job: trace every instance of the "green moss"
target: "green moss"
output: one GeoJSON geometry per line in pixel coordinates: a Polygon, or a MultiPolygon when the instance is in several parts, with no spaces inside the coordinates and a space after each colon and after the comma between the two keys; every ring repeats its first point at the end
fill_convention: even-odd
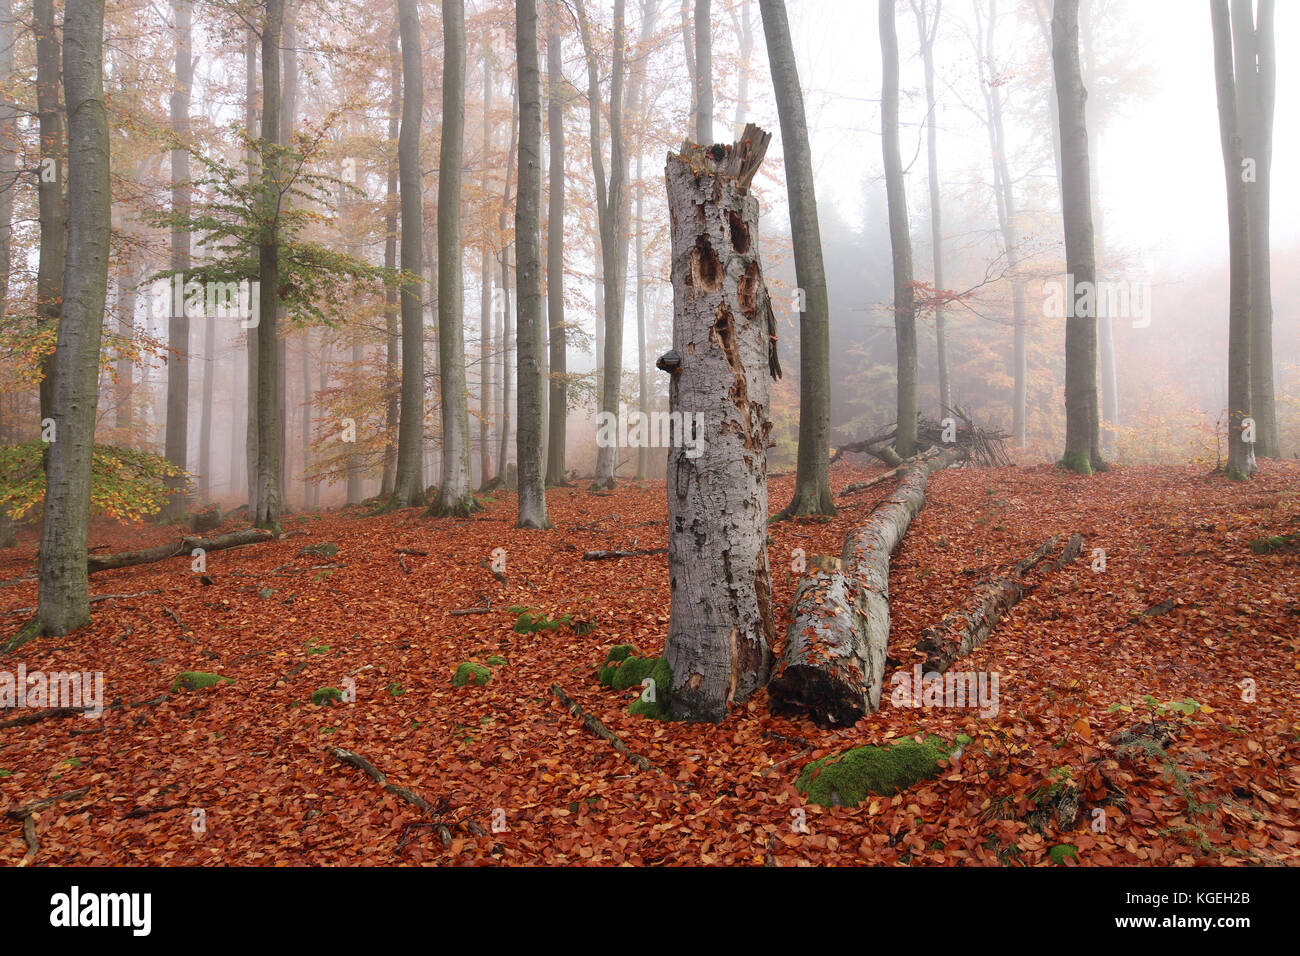
{"type": "Polygon", "coordinates": [[[812,802],[826,806],[840,805],[855,806],[870,794],[892,796],[922,780],[936,776],[940,770],[939,762],[947,758],[950,750],[939,737],[927,736],[921,743],[911,737],[887,746],[866,745],[814,761],[804,768],[794,786],[812,802]]]}
{"type": "Polygon", "coordinates": [[[507,659],[499,655],[494,655],[487,658],[486,663],[487,665],[492,667],[503,666],[508,663],[507,659]]]}
{"type": "Polygon", "coordinates": [[[181,672],[174,680],[171,686],[171,692],[176,693],[182,690],[191,690],[204,689],[218,685],[223,682],[234,683],[234,678],[212,673],[202,672],[181,672]]]}
{"type": "Polygon", "coordinates": [[[470,662],[462,662],[457,668],[451,679],[452,685],[456,687],[464,687],[472,682],[476,686],[484,686],[490,681],[491,671],[487,667],[470,662]]]}
{"type": "Polygon", "coordinates": [[[313,692],[310,699],[312,703],[317,706],[323,706],[327,704],[339,703],[343,703],[343,695],[340,689],[332,687],[322,687],[313,692]]]}
{"type": "Polygon", "coordinates": [[[1259,554],[1269,554],[1269,553],[1300,550],[1300,532],[1270,536],[1254,540],[1249,543],[1251,550],[1259,554]]]}
{"type": "Polygon", "coordinates": [[[1058,844],[1050,847],[1048,853],[1053,864],[1063,864],[1066,858],[1071,858],[1077,861],[1077,847],[1070,844],[1058,844]]]}
{"type": "Polygon", "coordinates": [[[324,542],[316,545],[305,546],[299,550],[299,556],[305,556],[325,558],[334,558],[338,553],[339,549],[336,544],[328,542],[324,542]]]}
{"type": "Polygon", "coordinates": [[[630,704],[629,712],[634,715],[661,720],[674,720],[668,709],[668,695],[672,686],[672,672],[665,658],[653,659],[653,666],[648,675],[654,682],[655,699],[650,701],[644,700],[645,692],[630,704]]]}
{"type": "Polygon", "coordinates": [[[1089,455],[1085,452],[1067,452],[1060,462],[1061,466],[1078,474],[1088,476],[1093,473],[1089,455]]]}
{"type": "Polygon", "coordinates": [[[309,655],[316,655],[328,653],[330,650],[330,646],[321,642],[321,638],[313,638],[308,640],[304,646],[309,655]]]}
{"type": "Polygon", "coordinates": [[[395,697],[399,697],[406,693],[406,689],[401,685],[395,682],[389,684],[386,689],[390,696],[395,697]]]}

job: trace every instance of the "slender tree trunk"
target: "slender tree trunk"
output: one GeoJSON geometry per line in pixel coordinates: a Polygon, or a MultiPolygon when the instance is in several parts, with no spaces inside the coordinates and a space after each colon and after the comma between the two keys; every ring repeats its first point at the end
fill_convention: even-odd
{"type": "MultiPolygon", "coordinates": [[[[296,0],[283,0],[284,8],[282,75],[282,88],[279,143],[285,147],[291,147],[296,124],[299,78],[297,53],[296,0]]],[[[288,463],[289,384],[288,371],[288,340],[290,329],[287,308],[279,309],[279,327],[283,330],[278,339],[275,352],[279,388],[277,396],[279,482],[282,508],[287,504],[289,484],[288,463]]],[[[287,210],[293,203],[293,195],[286,190],[281,197],[282,209],[287,210]]],[[[282,173],[289,174],[289,170],[282,167],[282,173]]]]}
{"type": "Polygon", "coordinates": [[[1251,331],[1251,230],[1244,164],[1245,158],[1237,108],[1237,93],[1234,72],[1231,22],[1227,0],[1211,0],[1211,14],[1214,43],[1216,87],[1222,152],[1224,161],[1229,223],[1230,283],[1228,360],[1228,475],[1238,479],[1248,478],[1257,471],[1253,444],[1248,441],[1246,419],[1252,418],[1251,397],[1252,366],[1251,331]]]}
{"type": "MultiPolygon", "coordinates": [[[[502,305],[501,358],[501,408],[497,471],[496,477],[499,482],[508,484],[508,466],[511,428],[512,370],[511,352],[513,345],[512,315],[510,290],[513,285],[510,274],[513,251],[511,243],[507,242],[500,251],[502,305]]],[[[515,186],[515,167],[519,128],[519,110],[517,88],[512,96],[512,113],[511,132],[506,160],[506,176],[498,225],[500,232],[504,235],[509,225],[508,211],[515,186]]]]}
{"type": "Polygon", "coordinates": [[[1250,337],[1251,361],[1251,411],[1256,425],[1256,456],[1280,458],[1275,405],[1272,337],[1273,313],[1271,282],[1270,213],[1272,139],[1276,73],[1273,36],[1274,0],[1260,0],[1257,26],[1249,0],[1232,0],[1231,9],[1238,115],[1242,135],[1244,156],[1254,160],[1254,178],[1244,182],[1250,224],[1251,304],[1250,337]]]}
{"type": "Polygon", "coordinates": [[[463,330],[463,305],[461,227],[461,172],[463,156],[465,89],[465,45],[464,0],[443,0],[444,59],[442,92],[443,118],[438,187],[439,363],[442,389],[442,421],[443,431],[442,476],[438,499],[430,508],[434,515],[467,515],[476,509],[471,482],[468,411],[463,330]]]}
{"type": "Polygon", "coordinates": [[[668,456],[669,558],[672,599],[665,655],[672,686],[655,688],[674,716],[720,723],[732,704],[742,704],[768,681],[774,626],[767,548],[766,448],[770,431],[770,303],[759,256],[759,203],[748,189],[771,136],[751,126],[722,161],[702,146],[668,158],[667,185],[671,227],[674,303],[673,345],[681,364],[670,372],[670,411],[681,416],[668,456]]]}
{"type": "Polygon", "coordinates": [[[1061,126],[1062,200],[1065,234],[1067,283],[1072,285],[1067,295],[1065,396],[1066,412],[1066,437],[1063,465],[1081,474],[1090,474],[1100,463],[1097,375],[1097,343],[1096,308],[1080,308],[1075,296],[1075,288],[1094,289],[1096,276],[1090,184],[1090,163],[1085,111],[1086,91],[1083,84],[1078,41],[1078,0],[1055,0],[1052,27],[1052,52],[1061,126]]]}
{"type": "Polygon", "coordinates": [[[695,131],[697,143],[710,146],[713,142],[713,96],[711,18],[711,0],[695,0],[694,36],[695,56],[695,131]]]}
{"type": "Polygon", "coordinates": [[[800,316],[800,412],[797,473],[793,498],[781,514],[788,516],[836,513],[829,486],[830,378],[829,304],[813,176],[813,167],[802,93],[794,55],[784,0],[759,0],[781,128],[797,282],[804,310],[800,316]]]}
{"type": "MultiPolygon", "coordinates": [[[[12,0],[0,0],[0,85],[0,143],[0,327],[7,327],[10,270],[12,263],[12,227],[17,168],[18,143],[17,138],[17,108],[6,93],[14,78],[13,49],[15,36],[12,0]]],[[[0,508],[0,548],[13,547],[17,542],[9,511],[0,508]]],[[[0,428],[0,445],[8,440],[8,433],[0,428]]],[[[118,410],[118,424],[120,424],[120,404],[118,410]]]]}
{"type": "Polygon", "coordinates": [[[279,225],[282,165],[278,152],[280,129],[280,42],[284,19],[284,0],[266,0],[261,34],[263,106],[261,121],[261,139],[265,147],[261,177],[262,232],[259,244],[259,320],[256,330],[258,355],[257,408],[258,421],[257,506],[253,514],[254,523],[259,527],[278,531],[282,503],[279,404],[281,399],[278,326],[279,298],[279,225]]]}
{"type": "Polygon", "coordinates": [[[917,393],[918,361],[916,335],[912,253],[905,184],[899,145],[898,107],[899,93],[897,35],[893,0],[880,0],[878,7],[883,69],[882,116],[882,134],[893,267],[893,300],[897,361],[897,435],[894,448],[901,458],[911,457],[916,450],[918,398],[917,393]]]}
{"type": "MultiPolygon", "coordinates": [[[[170,128],[174,141],[171,153],[171,196],[173,212],[179,216],[186,216],[190,201],[188,139],[190,127],[189,112],[193,72],[191,46],[192,5],[189,0],[171,0],[174,19],[174,83],[170,104],[170,128]]],[[[173,303],[168,325],[168,340],[165,451],[168,462],[182,471],[187,467],[190,346],[190,322],[184,304],[178,307],[173,303]]],[[[171,268],[182,284],[188,281],[191,237],[187,227],[178,223],[171,230],[171,268]]],[[[169,515],[177,518],[185,509],[184,487],[187,481],[182,477],[171,482],[173,490],[167,509],[169,515]]]]}
{"type": "Polygon", "coordinates": [[[690,114],[693,120],[698,110],[698,92],[697,69],[695,54],[693,17],[691,0],[680,0],[680,29],[687,68],[687,78],[689,82],[691,91],[690,114]]]}
{"type": "MultiPolygon", "coordinates": [[[[394,494],[400,407],[400,358],[401,338],[398,321],[398,282],[390,279],[385,289],[386,363],[385,395],[386,399],[385,449],[380,494],[386,498],[394,494]]],[[[391,275],[397,266],[399,160],[395,153],[389,161],[385,213],[385,267],[391,275]]],[[[390,97],[388,143],[393,144],[398,141],[402,96],[402,62],[397,29],[390,32],[390,97]]]]}
{"type": "MultiPolygon", "coordinates": [[[[257,464],[260,445],[258,403],[259,376],[258,371],[258,332],[253,328],[247,331],[245,346],[246,352],[245,387],[246,393],[245,482],[248,495],[248,516],[256,515],[258,508],[258,491],[257,464]]],[[[259,135],[257,110],[258,88],[258,63],[259,41],[255,30],[249,29],[246,39],[245,129],[249,141],[255,141],[259,135]]],[[[260,176],[259,154],[257,150],[248,150],[245,156],[250,189],[260,176]]]]}
{"type": "MultiPolygon", "coordinates": [[[[937,125],[935,91],[934,46],[942,9],[942,0],[936,0],[933,17],[929,17],[926,0],[912,0],[912,7],[916,18],[924,71],[926,96],[927,171],[934,289],[937,296],[944,290],[942,226],[939,173],[937,155],[937,125]]],[[[941,418],[948,415],[953,403],[948,364],[944,305],[936,300],[933,311],[935,324],[939,411],[941,418]]]]}
{"type": "Polygon", "coordinates": [[[313,390],[310,357],[313,351],[311,328],[304,328],[301,337],[301,347],[299,368],[303,399],[301,427],[301,454],[304,509],[311,509],[312,489],[320,486],[309,478],[313,464],[312,449],[313,416],[312,412],[313,390]]]}
{"type": "Polygon", "coordinates": [[[553,486],[566,486],[566,430],[568,407],[567,380],[567,350],[564,301],[564,225],[565,209],[564,81],[562,69],[562,38],[557,17],[553,13],[547,21],[548,114],[547,119],[547,135],[550,152],[547,247],[547,282],[549,339],[549,412],[546,484],[553,486]]]}
{"type": "Polygon", "coordinates": [[[422,179],[419,158],[419,141],[423,102],[422,52],[417,0],[398,0],[403,69],[403,103],[399,150],[402,233],[401,238],[401,265],[404,276],[401,289],[402,341],[402,389],[395,499],[396,506],[407,507],[423,504],[423,469],[424,371],[422,281],[422,232],[423,222],[422,179]]]}
{"type": "MultiPolygon", "coordinates": [[[[603,415],[618,418],[621,391],[626,260],[619,262],[619,237],[623,228],[624,192],[626,188],[627,166],[623,118],[625,10],[625,0],[614,0],[614,47],[609,107],[611,151],[609,180],[606,184],[600,134],[600,96],[597,63],[584,3],[578,0],[577,7],[580,30],[587,61],[593,168],[595,175],[603,270],[605,321],[603,376],[600,386],[599,410],[603,415]]],[[[614,488],[618,449],[616,440],[598,446],[594,490],[614,488]]]]}
{"type": "MultiPolygon", "coordinates": [[[[38,324],[52,341],[56,335],[64,294],[63,288],[68,224],[63,187],[64,171],[64,142],[63,109],[60,97],[60,45],[55,23],[53,0],[33,0],[33,30],[35,38],[37,65],[36,90],[40,147],[40,172],[38,178],[38,202],[40,229],[40,241],[36,307],[38,324]]],[[[53,368],[54,354],[48,352],[41,362],[40,406],[42,421],[52,416],[53,368]]]]}
{"type": "MultiPolygon", "coordinates": [[[[480,349],[480,417],[479,428],[480,450],[480,485],[486,485],[494,474],[492,468],[492,410],[494,398],[493,370],[494,366],[492,323],[493,318],[492,244],[485,238],[481,252],[480,273],[480,302],[481,324],[480,349]]],[[[484,168],[482,186],[485,195],[489,191],[492,139],[491,105],[492,101],[493,73],[491,66],[492,51],[486,45],[484,50],[483,139],[484,168]]]]}
{"type": "Polygon", "coordinates": [[[38,567],[39,597],[34,629],[40,633],[61,635],[90,622],[87,562],[91,472],[98,387],[98,363],[106,294],[111,222],[108,125],[102,70],[104,0],[68,0],[65,8],[63,73],[66,102],[72,105],[68,117],[69,229],[64,293],[53,372],[52,404],[56,433],[50,445],[38,567]]]}
{"type": "Polygon", "coordinates": [[[516,50],[519,98],[519,180],[515,220],[515,234],[518,323],[518,423],[517,448],[519,499],[517,528],[549,528],[542,447],[544,424],[542,402],[544,384],[541,372],[543,344],[540,231],[541,175],[541,87],[538,48],[538,20],[536,0],[516,0],[516,50]]]}
{"type": "Polygon", "coordinates": [[[739,19],[736,30],[739,47],[740,60],[738,72],[738,87],[737,100],[733,122],[733,135],[740,136],[748,117],[749,103],[749,89],[752,54],[754,43],[752,23],[752,0],[741,0],[739,19]]]}
{"type": "MultiPolygon", "coordinates": [[[[635,214],[635,229],[636,297],[638,373],[638,407],[643,416],[648,416],[649,409],[648,357],[647,350],[647,324],[644,273],[644,239],[642,159],[644,154],[638,148],[636,162],[637,192],[635,214]]],[[[649,470],[649,442],[641,441],[637,451],[637,480],[644,480],[649,470]]],[[[641,421],[650,420],[646,417],[641,421]]]]}

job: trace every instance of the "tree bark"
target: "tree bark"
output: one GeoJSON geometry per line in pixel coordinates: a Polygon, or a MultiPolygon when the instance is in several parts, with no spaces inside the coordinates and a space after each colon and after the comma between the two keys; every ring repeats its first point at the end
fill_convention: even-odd
{"type": "MultiPolygon", "coordinates": [[[[63,188],[64,174],[64,116],[60,96],[60,45],[55,23],[53,0],[33,0],[33,31],[35,39],[37,70],[36,88],[40,149],[40,172],[38,176],[38,201],[40,237],[36,308],[38,325],[52,336],[56,335],[64,296],[64,279],[68,225],[68,214],[63,188]]],[[[52,417],[53,374],[54,355],[48,352],[41,362],[40,407],[42,420],[52,417]]]]}
{"type": "Polygon", "coordinates": [[[402,390],[394,503],[399,507],[423,505],[424,373],[422,251],[423,210],[419,142],[423,103],[423,65],[417,0],[398,0],[399,20],[403,69],[403,103],[398,152],[399,156],[401,208],[401,242],[402,390]]]}
{"type": "MultiPolygon", "coordinates": [[[[501,365],[501,416],[496,481],[509,485],[508,476],[509,442],[511,428],[512,372],[510,357],[513,337],[510,289],[512,285],[510,274],[513,255],[512,243],[506,242],[500,252],[502,304],[501,365]]],[[[512,96],[511,131],[507,153],[506,175],[499,215],[498,229],[504,235],[509,223],[508,211],[512,200],[512,191],[515,187],[515,167],[519,128],[518,93],[517,86],[512,96]]]]}
{"type": "MultiPolygon", "coordinates": [[[[256,515],[258,504],[257,458],[259,446],[258,390],[259,386],[257,332],[255,328],[247,331],[245,346],[246,350],[245,392],[246,396],[245,475],[248,498],[248,515],[256,515]]],[[[245,131],[250,142],[255,142],[259,134],[257,112],[259,42],[255,31],[250,28],[247,33],[245,55],[245,131]]],[[[258,181],[260,173],[259,154],[255,148],[245,151],[249,189],[258,181]]]]}
{"type": "Polygon", "coordinates": [[[784,0],[759,0],[781,128],[797,282],[806,306],[800,317],[800,411],[797,472],[793,498],[781,514],[785,516],[836,514],[829,483],[830,393],[829,304],[813,176],[813,165],[803,101],[784,0]]]}
{"type": "Polygon", "coordinates": [[[243,529],[206,538],[195,536],[184,536],[179,541],[149,548],[103,556],[90,555],[87,570],[91,573],[156,562],[180,555],[189,556],[195,548],[209,552],[222,550],[275,540],[271,532],[260,529],[243,529]]]}
{"type": "Polygon", "coordinates": [[[461,232],[461,173],[463,154],[465,87],[465,43],[464,0],[443,0],[444,59],[442,93],[443,124],[440,151],[438,197],[438,269],[439,361],[442,396],[442,477],[438,497],[430,509],[435,516],[467,515],[476,510],[471,481],[468,414],[463,329],[463,304],[461,232]]]}
{"type": "Polygon", "coordinates": [[[1276,72],[1273,32],[1274,0],[1260,0],[1256,25],[1251,2],[1232,0],[1231,11],[1239,124],[1241,128],[1244,155],[1255,160],[1255,180],[1244,182],[1250,227],[1251,303],[1250,336],[1251,364],[1251,412],[1256,424],[1256,456],[1280,458],[1275,405],[1272,338],[1273,312],[1271,288],[1270,208],[1272,143],[1276,72]]]}
{"type": "Polygon", "coordinates": [[[52,412],[56,427],[55,440],[50,443],[38,572],[39,594],[35,627],[40,633],[61,635],[87,624],[90,620],[87,563],[91,472],[98,387],[98,363],[106,296],[111,217],[108,122],[103,84],[103,34],[104,0],[68,0],[65,8],[63,66],[65,98],[71,106],[68,116],[69,227],[64,292],[53,371],[52,412]]]}
{"type": "Polygon", "coordinates": [[[667,181],[671,228],[674,301],[673,349],[680,357],[680,368],[671,372],[670,411],[681,416],[668,456],[669,554],[671,609],[665,656],[673,675],[671,689],[663,688],[671,714],[689,719],[721,722],[731,704],[742,703],[767,682],[774,631],[766,540],[767,515],[766,452],[770,434],[770,301],[759,257],[759,203],[748,189],[771,136],[750,125],[739,141],[719,158],[717,148],[696,147],[668,158],[667,181]]]}
{"type": "Polygon", "coordinates": [[[557,16],[553,13],[547,19],[547,42],[548,96],[547,132],[550,154],[547,247],[547,268],[549,379],[549,411],[546,484],[552,486],[567,486],[566,455],[568,400],[567,379],[567,350],[564,299],[565,138],[564,129],[565,84],[562,69],[562,37],[557,16]]]}
{"type": "Polygon", "coordinates": [[[551,528],[547,513],[542,446],[544,423],[542,401],[544,386],[542,371],[543,334],[540,233],[541,175],[541,87],[538,48],[538,20],[536,0],[516,0],[516,52],[519,98],[518,194],[516,202],[515,227],[518,344],[517,349],[518,410],[517,452],[519,497],[517,528],[551,528]]]}
{"type": "MultiPolygon", "coordinates": [[[[385,285],[384,312],[386,333],[385,394],[385,445],[380,495],[389,498],[395,491],[401,388],[400,384],[401,348],[402,341],[399,325],[399,283],[393,278],[385,285]]],[[[397,269],[399,204],[399,159],[395,152],[389,159],[385,208],[385,267],[391,274],[397,269]]],[[[398,31],[395,27],[389,34],[389,60],[390,86],[388,142],[395,145],[398,141],[402,96],[402,56],[399,45],[398,31]]]]}
{"type": "Polygon", "coordinates": [[[1066,372],[1065,377],[1066,431],[1063,465],[1079,474],[1089,474],[1101,467],[1097,375],[1097,297],[1093,296],[1094,308],[1080,308],[1074,290],[1095,288],[1096,276],[1090,181],[1090,163],[1085,108],[1087,93],[1083,84],[1078,41],[1078,0],[1055,0],[1052,24],[1052,54],[1061,128],[1062,202],[1065,235],[1067,283],[1069,287],[1065,343],[1066,372]]]}
{"type": "Polygon", "coordinates": [[[261,122],[261,140],[264,146],[261,179],[261,235],[259,245],[259,320],[256,330],[258,356],[257,395],[258,436],[257,473],[257,506],[251,516],[258,527],[278,530],[281,507],[281,434],[279,409],[281,396],[278,323],[279,303],[279,229],[282,165],[279,152],[281,91],[280,68],[280,42],[284,19],[284,0],[266,0],[261,36],[263,104],[261,122]]]}
{"type": "Polygon", "coordinates": [[[916,450],[917,388],[918,362],[915,323],[915,294],[913,284],[913,263],[905,184],[899,145],[899,122],[898,118],[899,78],[898,49],[893,0],[879,0],[879,18],[883,71],[882,94],[882,138],[893,268],[893,302],[897,368],[897,414],[898,432],[895,443],[896,452],[903,458],[911,457],[916,450]]]}
{"type": "MultiPolygon", "coordinates": [[[[174,84],[170,100],[170,128],[173,139],[171,154],[171,199],[173,213],[179,217],[187,216],[190,200],[188,138],[190,129],[189,112],[193,71],[191,47],[192,6],[189,0],[171,0],[174,19],[174,84]]],[[[190,347],[190,323],[186,307],[173,304],[168,321],[168,340],[165,451],[168,462],[183,472],[187,467],[190,347]]],[[[191,237],[188,227],[179,222],[171,230],[171,268],[182,284],[188,281],[191,237]]],[[[166,512],[176,518],[185,511],[184,489],[186,480],[183,476],[170,481],[173,490],[166,512]]]]}
{"type": "MultiPolygon", "coordinates": [[[[481,250],[480,275],[480,304],[481,324],[480,347],[480,418],[479,422],[480,460],[480,485],[486,485],[494,474],[492,467],[492,413],[494,397],[493,369],[494,365],[492,324],[493,310],[492,244],[486,233],[481,250]]],[[[485,196],[490,188],[490,180],[492,137],[492,121],[491,116],[493,84],[492,55],[490,45],[484,44],[483,141],[484,171],[481,185],[485,196]]]]}
{"type": "Polygon", "coordinates": [[[810,567],[799,582],[788,628],[785,649],[768,690],[773,713],[806,716],[823,726],[848,726],[879,707],[890,624],[888,579],[891,557],[923,504],[929,475],[951,463],[951,452],[926,454],[909,462],[894,493],[874,509],[865,523],[847,536],[841,558],[810,567]]]}

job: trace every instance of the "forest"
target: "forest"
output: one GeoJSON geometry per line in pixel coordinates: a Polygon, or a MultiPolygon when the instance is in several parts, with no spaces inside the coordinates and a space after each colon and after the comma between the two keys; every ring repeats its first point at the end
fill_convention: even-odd
{"type": "MultiPolygon", "coordinates": [[[[1300,5],[1247,0],[0,0],[0,867],[42,872],[66,895],[34,902],[53,927],[107,925],[59,867],[989,867],[1003,872],[1190,868],[1277,869],[1300,864],[1300,185],[1299,67],[1276,48],[1300,29],[1300,5]]],[[[1250,927],[1249,893],[1187,918],[1250,927]]],[[[1134,892],[1093,916],[1171,916],[1134,892]]]]}

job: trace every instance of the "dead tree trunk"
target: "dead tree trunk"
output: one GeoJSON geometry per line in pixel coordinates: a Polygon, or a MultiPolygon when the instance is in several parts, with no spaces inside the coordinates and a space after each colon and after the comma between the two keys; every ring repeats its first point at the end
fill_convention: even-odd
{"type": "Polygon", "coordinates": [[[187,536],[175,542],[144,549],[103,556],[91,555],[88,560],[88,573],[95,573],[101,571],[157,562],[178,555],[190,555],[194,548],[209,552],[276,540],[271,532],[261,529],[243,529],[206,538],[187,536]]]}
{"type": "Polygon", "coordinates": [[[673,351],[661,358],[658,367],[670,373],[670,411],[681,418],[668,455],[669,559],[672,601],[665,655],[673,676],[667,695],[671,714],[693,720],[722,721],[730,704],[743,702],[767,682],[774,629],[766,538],[768,499],[766,480],[771,356],[770,302],[759,259],[758,234],[759,205],[748,189],[771,137],[750,124],[735,146],[690,147],[668,158],[667,189],[671,221],[674,328],[673,351]]]}
{"type": "Polygon", "coordinates": [[[905,470],[896,491],[872,512],[866,523],[847,537],[840,561],[808,568],[797,589],[783,657],[768,691],[773,713],[806,715],[823,726],[849,725],[879,707],[890,622],[888,579],[891,556],[901,542],[911,522],[924,505],[928,476],[953,461],[952,452],[941,452],[914,459],[905,470]]]}

